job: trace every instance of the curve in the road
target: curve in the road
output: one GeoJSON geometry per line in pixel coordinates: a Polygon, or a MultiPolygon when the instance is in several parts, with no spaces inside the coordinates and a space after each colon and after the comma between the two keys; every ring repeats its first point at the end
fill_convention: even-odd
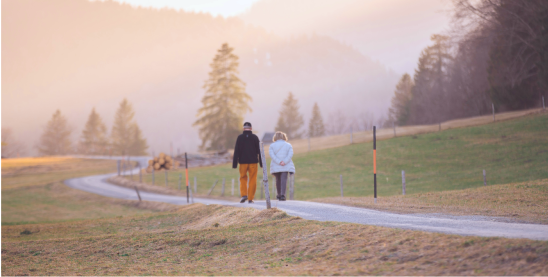
{"type": "MultiPolygon", "coordinates": [[[[329,204],[300,201],[287,201],[283,202],[273,201],[273,206],[291,215],[311,220],[345,222],[433,232],[452,234],[491,237],[524,238],[538,240],[548,240],[548,225],[512,223],[494,221],[494,218],[475,216],[413,215],[405,215],[366,209],[329,204]]],[[[110,184],[105,180],[116,174],[106,174],[65,180],[65,184],[73,188],[109,197],[131,200],[138,200],[136,192],[131,189],[110,184]]],[[[166,195],[146,192],[140,192],[141,198],[147,201],[154,201],[182,205],[187,205],[186,197],[166,195]]],[[[265,201],[257,201],[253,204],[242,204],[235,202],[212,199],[194,198],[195,203],[227,205],[241,207],[252,207],[258,209],[266,209],[265,201]]],[[[147,161],[144,157],[134,159],[140,162],[147,161]]]]}

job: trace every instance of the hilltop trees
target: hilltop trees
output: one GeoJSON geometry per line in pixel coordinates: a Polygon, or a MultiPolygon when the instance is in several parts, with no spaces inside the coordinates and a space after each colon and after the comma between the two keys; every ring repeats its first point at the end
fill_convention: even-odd
{"type": "Polygon", "coordinates": [[[396,90],[393,97],[391,101],[391,106],[389,109],[389,114],[390,120],[400,126],[406,125],[409,118],[410,111],[409,110],[409,106],[411,99],[412,95],[412,91],[414,84],[409,74],[404,74],[397,85],[396,90]]]}
{"type": "Polygon", "coordinates": [[[287,134],[288,138],[295,139],[299,139],[302,137],[303,133],[299,131],[304,124],[303,116],[299,112],[300,107],[297,100],[294,96],[292,92],[289,92],[288,96],[283,102],[278,121],[275,130],[277,131],[281,131],[287,134]]]}
{"type": "MultiPolygon", "coordinates": [[[[548,24],[548,1],[542,0],[519,1],[507,0],[454,0],[455,8],[453,16],[453,29],[449,36],[432,35],[434,45],[427,47],[421,54],[418,67],[414,76],[414,85],[409,103],[409,111],[406,122],[414,124],[435,123],[454,118],[483,115],[492,111],[493,103],[497,112],[540,107],[542,96],[548,97],[548,33],[545,28],[548,24]]],[[[406,114],[395,94],[390,113],[398,122],[403,123],[398,117],[406,114]]]]}
{"type": "Polygon", "coordinates": [[[88,120],[82,132],[80,144],[80,152],[84,154],[96,155],[101,154],[105,154],[108,146],[107,129],[100,116],[96,113],[95,108],[93,108],[88,118],[88,120]]]}
{"type": "Polygon", "coordinates": [[[448,37],[440,35],[432,35],[431,40],[435,43],[423,50],[419,58],[418,68],[415,72],[414,80],[413,95],[411,102],[411,110],[412,108],[411,121],[414,123],[434,123],[439,122],[440,117],[444,117],[450,107],[447,98],[447,91],[446,84],[449,62],[453,59],[449,53],[450,46],[448,37]]]}
{"type": "Polygon", "coordinates": [[[235,141],[242,128],[243,122],[243,115],[251,109],[248,103],[253,99],[245,92],[245,83],[237,77],[238,72],[239,58],[233,53],[233,49],[225,42],[218,51],[210,65],[211,69],[208,80],[206,80],[203,87],[206,91],[202,101],[203,106],[198,110],[197,119],[192,126],[199,126],[199,134],[202,141],[200,148],[209,150],[213,149],[218,150],[224,150],[234,147],[235,141]]]}
{"type": "Polygon", "coordinates": [[[49,156],[54,155],[62,155],[70,153],[72,151],[70,138],[72,131],[67,122],[66,118],[61,114],[60,110],[57,110],[53,115],[51,119],[47,124],[39,142],[38,149],[40,154],[49,156]]]}
{"type": "Polygon", "coordinates": [[[137,124],[134,120],[134,113],[132,105],[125,98],[120,104],[116,114],[114,123],[111,134],[112,148],[115,154],[122,155],[143,155],[148,147],[146,139],[142,138],[141,132],[137,124]]]}
{"type": "Polygon", "coordinates": [[[325,129],[322,116],[319,107],[317,103],[315,103],[313,107],[312,116],[309,123],[309,128],[308,133],[309,137],[316,137],[325,135],[325,129]]]}

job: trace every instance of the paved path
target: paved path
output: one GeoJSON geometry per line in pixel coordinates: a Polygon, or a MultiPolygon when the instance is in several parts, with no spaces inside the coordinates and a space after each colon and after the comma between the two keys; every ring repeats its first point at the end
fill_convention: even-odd
{"type": "MultiPolygon", "coordinates": [[[[548,240],[548,225],[511,223],[495,221],[494,217],[468,216],[420,215],[405,215],[360,208],[303,201],[272,201],[272,206],[282,210],[291,215],[311,220],[349,222],[354,223],[433,232],[453,234],[492,237],[492,236],[512,238],[525,238],[539,240],[548,240]]],[[[131,200],[138,200],[136,192],[131,189],[114,185],[106,182],[106,179],[116,174],[107,174],[65,180],[65,184],[73,188],[109,197],[131,200]]],[[[170,203],[180,205],[186,205],[186,197],[165,195],[146,192],[140,192],[142,200],[170,203]]],[[[195,203],[226,205],[240,207],[252,207],[258,209],[266,209],[265,201],[255,201],[255,204],[242,204],[235,202],[214,199],[194,198],[195,203]]],[[[145,157],[134,159],[140,162],[146,161],[145,157]]]]}

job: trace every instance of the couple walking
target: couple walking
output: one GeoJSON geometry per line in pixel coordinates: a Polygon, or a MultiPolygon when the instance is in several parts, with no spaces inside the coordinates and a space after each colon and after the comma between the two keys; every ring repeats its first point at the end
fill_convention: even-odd
{"type": "MultiPolygon", "coordinates": [[[[244,132],[238,136],[234,151],[233,164],[233,168],[237,168],[237,165],[240,164],[239,173],[240,171],[240,191],[242,198],[240,203],[244,203],[247,199],[251,205],[255,196],[257,180],[258,164],[263,167],[260,151],[260,145],[258,137],[252,133],[252,128],[251,123],[247,122],[243,126],[244,132]],[[249,179],[249,188],[248,185],[248,177],[249,179]]],[[[274,143],[270,144],[269,153],[271,160],[270,173],[276,177],[277,199],[284,202],[286,199],[285,195],[287,184],[288,175],[295,173],[295,168],[292,161],[293,151],[292,145],[288,143],[287,134],[277,131],[273,138],[274,143]]]]}

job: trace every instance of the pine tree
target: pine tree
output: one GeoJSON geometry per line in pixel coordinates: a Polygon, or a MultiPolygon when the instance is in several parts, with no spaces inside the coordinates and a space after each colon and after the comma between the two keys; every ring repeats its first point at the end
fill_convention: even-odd
{"type": "Polygon", "coordinates": [[[300,139],[303,134],[299,131],[304,124],[303,116],[299,112],[299,106],[298,101],[290,91],[288,97],[283,101],[282,108],[280,111],[280,115],[275,129],[277,131],[281,131],[287,134],[288,138],[293,139],[300,139]]]}
{"type": "Polygon", "coordinates": [[[413,96],[410,105],[410,119],[408,123],[418,124],[431,123],[437,123],[448,118],[448,114],[450,114],[451,105],[446,84],[448,77],[448,72],[447,68],[452,58],[449,52],[450,49],[449,38],[441,35],[432,35],[431,39],[435,44],[428,47],[420,54],[418,68],[415,72],[414,79],[414,86],[412,92],[413,96]]]}
{"type": "Polygon", "coordinates": [[[202,141],[200,149],[207,149],[224,150],[234,147],[236,139],[242,128],[243,122],[243,115],[251,109],[248,104],[252,99],[245,91],[245,83],[238,78],[238,57],[233,53],[233,49],[226,42],[218,51],[211,64],[211,72],[203,87],[206,91],[202,101],[203,106],[198,110],[197,119],[193,126],[199,126],[199,134],[202,141]]]}
{"type": "Polygon", "coordinates": [[[319,107],[317,103],[315,103],[313,109],[312,113],[312,117],[309,123],[309,129],[308,134],[309,132],[309,137],[316,137],[325,135],[325,129],[322,116],[319,107]]]}
{"type": "Polygon", "coordinates": [[[142,132],[140,129],[137,124],[133,124],[132,129],[133,138],[129,149],[129,155],[139,156],[146,155],[146,149],[148,149],[148,147],[146,139],[142,137],[142,132]]]}
{"type": "Polygon", "coordinates": [[[395,123],[400,126],[406,125],[409,118],[410,109],[409,105],[412,97],[412,91],[414,84],[409,74],[405,73],[402,77],[396,87],[396,90],[393,97],[391,101],[391,106],[389,109],[389,113],[390,121],[395,123]]]}
{"type": "Polygon", "coordinates": [[[71,146],[71,140],[70,138],[72,131],[68,124],[66,119],[61,113],[58,109],[53,115],[51,120],[48,123],[41,137],[39,142],[38,149],[40,154],[49,156],[54,155],[63,155],[68,154],[72,151],[71,146]]]}
{"type": "Polygon", "coordinates": [[[115,154],[122,155],[142,155],[148,147],[144,138],[143,140],[141,131],[134,120],[134,113],[132,105],[125,98],[120,104],[116,114],[114,123],[111,134],[112,147],[115,154]]]}
{"type": "Polygon", "coordinates": [[[93,108],[83,131],[82,132],[80,144],[80,151],[85,154],[93,154],[91,155],[105,154],[108,144],[107,133],[107,129],[100,116],[96,112],[94,108],[93,108]]]}

